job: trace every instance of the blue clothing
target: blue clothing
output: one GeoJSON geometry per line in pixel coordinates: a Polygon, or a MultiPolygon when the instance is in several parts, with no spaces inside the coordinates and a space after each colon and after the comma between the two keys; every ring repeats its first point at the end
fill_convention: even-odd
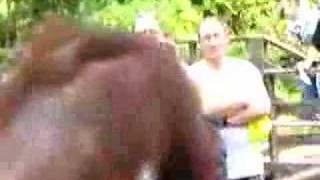
{"type": "MultiPolygon", "coordinates": [[[[320,93],[319,88],[320,79],[319,76],[320,74],[318,74],[311,76],[312,75],[308,75],[309,78],[311,82],[311,84],[309,84],[303,81],[304,80],[299,80],[298,85],[302,88],[303,94],[303,99],[304,101],[309,100],[313,100],[319,98],[320,93]]],[[[315,107],[305,107],[301,112],[300,117],[306,120],[320,120],[318,115],[317,117],[317,115],[319,112],[319,108],[315,107]]]]}
{"type": "Polygon", "coordinates": [[[303,100],[311,100],[319,97],[318,93],[317,82],[316,77],[314,76],[310,76],[309,74],[310,81],[311,79],[311,84],[308,84],[304,82],[301,80],[298,81],[299,85],[302,89],[303,93],[303,100]]]}

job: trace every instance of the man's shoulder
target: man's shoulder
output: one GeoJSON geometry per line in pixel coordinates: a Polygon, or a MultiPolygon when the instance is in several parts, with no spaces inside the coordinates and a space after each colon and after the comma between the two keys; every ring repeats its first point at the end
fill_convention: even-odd
{"type": "Polygon", "coordinates": [[[246,59],[241,59],[241,58],[226,56],[228,57],[224,57],[225,62],[232,64],[238,65],[249,66],[253,65],[251,62],[246,59]]]}
{"type": "Polygon", "coordinates": [[[195,81],[200,81],[198,80],[203,79],[208,72],[209,71],[208,68],[207,64],[204,60],[200,60],[196,62],[191,65],[187,68],[187,73],[189,77],[195,81]]]}
{"type": "Polygon", "coordinates": [[[258,71],[259,73],[259,69],[250,61],[245,59],[243,59],[232,57],[225,57],[225,62],[226,62],[230,65],[231,65],[239,70],[242,69],[248,71],[258,71]]]}
{"type": "Polygon", "coordinates": [[[197,71],[201,71],[206,68],[207,68],[207,65],[204,60],[200,60],[194,63],[188,67],[188,70],[192,72],[197,71]]]}
{"type": "Polygon", "coordinates": [[[206,65],[205,60],[201,59],[191,64],[190,67],[194,68],[201,67],[205,66],[206,65]]]}

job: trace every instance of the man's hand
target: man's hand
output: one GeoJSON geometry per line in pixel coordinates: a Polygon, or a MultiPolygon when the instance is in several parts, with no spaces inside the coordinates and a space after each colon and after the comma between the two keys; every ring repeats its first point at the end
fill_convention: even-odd
{"type": "Polygon", "coordinates": [[[232,117],[244,110],[247,109],[248,105],[247,103],[243,102],[238,102],[240,103],[235,103],[220,109],[214,111],[214,113],[220,116],[225,117],[227,118],[232,117]]]}
{"type": "Polygon", "coordinates": [[[309,85],[311,84],[311,81],[307,74],[305,70],[309,69],[312,63],[312,61],[305,60],[307,61],[302,61],[297,63],[296,67],[298,71],[299,74],[299,78],[305,83],[309,85]]]}

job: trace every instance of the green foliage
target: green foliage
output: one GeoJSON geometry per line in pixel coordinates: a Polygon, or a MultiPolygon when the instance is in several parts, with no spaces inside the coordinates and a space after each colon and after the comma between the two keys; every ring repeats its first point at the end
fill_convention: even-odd
{"type": "Polygon", "coordinates": [[[133,26],[135,17],[137,13],[147,11],[155,12],[156,16],[158,19],[163,30],[170,33],[176,37],[179,38],[185,37],[196,32],[197,25],[201,18],[201,13],[193,6],[189,0],[174,0],[176,1],[164,0],[160,1],[154,0],[147,0],[143,1],[139,0],[133,0],[131,1],[124,1],[127,3],[120,3],[116,1],[113,1],[109,3],[102,9],[96,12],[94,16],[94,21],[102,22],[104,25],[113,26],[119,26],[127,30],[131,30],[133,26]]]}
{"type": "Polygon", "coordinates": [[[297,86],[297,81],[296,79],[289,76],[281,76],[277,78],[276,77],[275,88],[275,95],[279,98],[284,100],[288,102],[297,102],[301,101],[302,96],[302,92],[301,91],[297,86]]]}
{"type": "Polygon", "coordinates": [[[156,12],[162,28],[173,35],[178,38],[191,36],[197,31],[197,27],[202,17],[202,11],[208,9],[217,15],[225,19],[230,26],[233,33],[237,34],[266,31],[268,29],[273,29],[279,25],[272,10],[275,6],[277,0],[231,0],[227,1],[221,0],[153,0],[64,0],[7,0],[9,1],[2,0],[0,3],[0,24],[10,22],[6,29],[0,32],[0,41],[4,41],[6,35],[10,34],[13,39],[21,37],[26,29],[40,18],[43,13],[50,11],[65,15],[69,15],[77,18],[86,23],[92,22],[110,26],[119,26],[127,30],[131,30],[136,14],[141,11],[152,11],[156,12]]]}
{"type": "Polygon", "coordinates": [[[201,13],[195,8],[194,8],[189,0],[179,0],[175,1],[161,1],[163,2],[159,7],[159,11],[157,11],[162,13],[158,15],[163,28],[167,31],[172,33],[175,37],[179,38],[183,37],[190,36],[196,32],[198,24],[201,19],[201,13]]]}
{"type": "MultiPolygon", "coordinates": [[[[65,15],[69,15],[77,18],[86,23],[96,23],[111,26],[119,26],[126,30],[131,30],[136,14],[141,11],[152,11],[156,12],[162,28],[173,35],[178,38],[187,37],[192,35],[197,31],[197,27],[202,17],[202,11],[208,9],[217,15],[225,19],[230,26],[233,33],[238,34],[256,32],[264,32],[268,29],[273,29],[279,25],[272,10],[275,6],[277,0],[231,0],[227,1],[221,0],[153,0],[65,0],[7,0],[9,1],[2,0],[0,3],[0,24],[7,21],[11,23],[7,32],[0,32],[0,36],[5,36],[4,34],[11,32],[12,36],[21,37],[26,29],[40,18],[43,13],[50,11],[65,15]]],[[[0,37],[0,41],[4,39],[0,37]]]]}
{"type": "Polygon", "coordinates": [[[1,63],[7,60],[8,57],[7,52],[5,49],[0,49],[0,63],[1,63]]]}
{"type": "Polygon", "coordinates": [[[227,54],[229,56],[237,57],[238,58],[247,59],[248,57],[248,53],[247,51],[245,42],[236,42],[232,43],[228,49],[227,54]]]}
{"type": "Polygon", "coordinates": [[[8,53],[6,49],[0,49],[0,74],[9,64],[8,57],[8,53]]]}
{"type": "Polygon", "coordinates": [[[33,23],[38,21],[44,13],[49,12],[54,12],[58,14],[73,16],[77,17],[77,14],[79,14],[79,7],[81,0],[62,0],[56,1],[58,0],[0,0],[0,23],[1,27],[7,27],[0,30],[0,43],[2,46],[6,44],[13,45],[15,40],[22,38],[24,33],[33,23]]]}
{"type": "Polygon", "coordinates": [[[271,18],[274,8],[277,2],[273,0],[228,0],[230,1],[218,0],[213,1],[209,0],[204,0],[203,9],[209,9],[215,14],[223,18],[230,26],[234,34],[238,34],[256,32],[263,30],[261,29],[272,28],[270,27],[266,27],[266,25],[271,25],[267,23],[271,18]]]}

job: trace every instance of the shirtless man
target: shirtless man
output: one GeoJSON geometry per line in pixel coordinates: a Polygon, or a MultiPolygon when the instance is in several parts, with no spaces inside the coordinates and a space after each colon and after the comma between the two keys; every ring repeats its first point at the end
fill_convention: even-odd
{"type": "Polygon", "coordinates": [[[199,90],[202,100],[203,113],[208,116],[214,114],[223,117],[225,126],[220,129],[221,136],[225,144],[227,157],[226,159],[228,179],[262,179],[263,175],[263,158],[260,152],[252,146],[250,139],[249,127],[253,120],[259,117],[265,117],[270,111],[270,100],[265,87],[259,70],[252,64],[248,61],[225,57],[225,51],[229,42],[228,33],[225,25],[214,17],[207,17],[201,24],[199,30],[199,38],[201,51],[203,59],[191,66],[188,71],[189,75],[193,79],[199,90]]]}

